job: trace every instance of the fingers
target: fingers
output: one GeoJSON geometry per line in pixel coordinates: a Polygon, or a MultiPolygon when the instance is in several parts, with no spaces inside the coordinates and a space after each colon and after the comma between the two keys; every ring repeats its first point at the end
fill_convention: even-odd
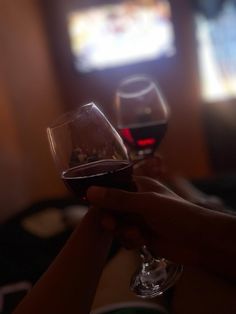
{"type": "Polygon", "coordinates": [[[116,236],[121,244],[123,246],[127,249],[139,249],[145,242],[144,237],[143,237],[141,232],[138,227],[134,226],[124,226],[124,227],[119,229],[117,234],[116,235],[116,236]]]}
{"type": "Polygon", "coordinates": [[[117,223],[115,218],[113,216],[105,214],[105,216],[104,214],[101,220],[101,224],[104,229],[112,233],[114,233],[117,227],[117,223]]]}
{"type": "Polygon", "coordinates": [[[166,240],[168,239],[159,238],[154,241],[154,243],[153,244],[151,240],[150,242],[150,247],[152,251],[156,257],[163,257],[169,260],[178,264],[200,266],[201,264],[201,260],[200,262],[201,257],[196,249],[190,244],[192,243],[184,243],[184,244],[174,239],[175,238],[166,240]]]}
{"type": "Polygon", "coordinates": [[[142,234],[142,230],[141,232],[142,227],[136,225],[135,226],[133,222],[120,219],[111,215],[111,214],[107,212],[103,212],[102,214],[101,223],[102,227],[107,231],[113,234],[113,235],[118,241],[122,246],[128,249],[136,249],[141,247],[144,243],[144,237],[142,234]]]}
{"type": "Polygon", "coordinates": [[[174,237],[167,238],[160,235],[155,235],[151,232],[144,231],[141,227],[133,224],[125,224],[121,221],[116,221],[116,217],[114,217],[108,213],[105,213],[102,218],[101,224],[106,231],[111,232],[116,239],[121,245],[127,249],[140,249],[144,244],[147,245],[150,250],[155,257],[164,257],[174,262],[186,265],[201,265],[201,256],[199,256],[198,251],[192,244],[192,242],[187,240],[185,241],[180,241],[174,237]]]}
{"type": "Polygon", "coordinates": [[[150,177],[156,178],[162,175],[162,171],[161,162],[160,158],[152,157],[151,157],[144,160],[139,161],[134,164],[133,170],[135,175],[142,175],[150,177]]]}
{"type": "Polygon", "coordinates": [[[134,180],[139,192],[146,192],[150,191],[158,193],[163,193],[170,192],[170,190],[165,186],[161,183],[155,179],[149,178],[151,177],[138,176],[134,176],[134,180]]]}
{"type": "Polygon", "coordinates": [[[134,193],[116,189],[109,189],[101,187],[92,187],[88,189],[87,196],[88,201],[93,205],[114,211],[118,211],[119,213],[123,212],[128,213],[145,214],[145,210],[147,206],[151,207],[151,203],[156,206],[158,202],[158,199],[156,202],[152,202],[153,196],[154,198],[154,193],[151,192],[147,193],[134,193]]]}

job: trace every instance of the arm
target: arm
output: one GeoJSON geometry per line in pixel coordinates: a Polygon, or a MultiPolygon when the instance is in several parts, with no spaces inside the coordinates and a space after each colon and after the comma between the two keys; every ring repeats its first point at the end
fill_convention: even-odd
{"type": "Polygon", "coordinates": [[[78,227],[74,232],[61,252],[49,268],[27,296],[23,300],[14,312],[14,314],[47,314],[58,313],[56,314],[79,313],[84,314],[89,313],[93,300],[98,282],[109,251],[112,239],[110,235],[100,227],[100,215],[98,210],[93,209],[89,211],[78,227]]]}
{"type": "Polygon", "coordinates": [[[214,195],[209,195],[201,191],[194,186],[190,181],[183,177],[169,172],[165,166],[164,162],[160,155],[156,154],[153,156],[145,159],[141,161],[135,163],[134,168],[134,174],[140,176],[146,176],[158,180],[162,182],[168,186],[176,193],[180,196],[187,200],[200,206],[205,207],[210,209],[224,212],[229,210],[224,208],[223,200],[218,197],[214,195]]]}
{"type": "Polygon", "coordinates": [[[89,200],[93,204],[110,210],[110,214],[117,212],[130,213],[141,216],[146,231],[142,234],[144,240],[156,255],[163,256],[175,262],[194,267],[199,267],[218,274],[225,277],[236,280],[236,270],[235,266],[236,260],[236,217],[230,215],[217,212],[195,205],[181,198],[161,184],[153,180],[146,178],[140,178],[136,180],[140,192],[136,193],[122,191],[113,189],[95,188],[90,189],[88,195],[89,200]],[[146,190],[141,187],[146,184],[148,186],[146,190]]]}

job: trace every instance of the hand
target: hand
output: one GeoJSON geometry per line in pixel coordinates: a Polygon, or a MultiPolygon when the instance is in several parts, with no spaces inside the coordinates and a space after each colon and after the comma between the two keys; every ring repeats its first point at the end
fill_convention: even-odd
{"type": "Polygon", "coordinates": [[[166,170],[162,157],[159,155],[155,154],[155,156],[148,157],[144,159],[140,160],[139,160],[134,163],[133,170],[134,175],[139,176],[144,176],[165,181],[167,177],[167,173],[166,170]]]}
{"type": "MultiPolygon", "coordinates": [[[[136,226],[124,226],[118,231],[119,235],[123,234],[123,239],[127,238],[128,246],[136,247],[145,242],[150,247],[154,254],[168,258],[174,261],[181,262],[190,259],[195,262],[197,258],[192,242],[186,241],[191,233],[191,238],[195,238],[194,230],[190,227],[187,219],[186,212],[191,211],[193,206],[184,200],[160,183],[152,179],[144,177],[135,177],[135,182],[138,188],[139,193],[132,193],[114,189],[92,188],[88,191],[88,198],[91,204],[105,209],[115,217],[122,212],[122,214],[134,215],[140,217],[139,222],[136,226]]],[[[198,229],[195,233],[198,234],[198,229]]]]}
{"type": "Polygon", "coordinates": [[[191,202],[203,207],[214,210],[221,211],[225,212],[225,207],[223,201],[218,197],[213,195],[209,195],[198,189],[189,181],[186,179],[180,176],[179,176],[174,175],[169,178],[169,183],[171,187],[177,194],[191,202]]]}
{"type": "Polygon", "coordinates": [[[161,184],[154,180],[137,176],[135,180],[138,187],[138,192],[128,192],[120,190],[97,187],[90,188],[87,195],[91,204],[105,209],[111,214],[116,216],[117,214],[138,216],[142,225],[138,224],[138,232],[131,233],[133,247],[140,245],[142,241],[146,243],[153,253],[158,256],[162,256],[171,260],[177,263],[186,264],[191,266],[206,267],[213,271],[228,273],[235,275],[234,266],[234,262],[236,257],[234,241],[235,227],[235,217],[208,210],[186,201],[161,184]],[[221,266],[225,264],[226,269],[221,266]]]}
{"type": "Polygon", "coordinates": [[[214,195],[208,195],[197,189],[191,182],[184,178],[180,176],[175,175],[168,172],[161,156],[157,154],[155,155],[136,162],[133,167],[133,171],[134,175],[139,176],[147,176],[147,177],[160,180],[166,184],[167,184],[180,196],[194,204],[210,209],[219,211],[226,212],[226,210],[223,201],[218,197],[214,195]]]}

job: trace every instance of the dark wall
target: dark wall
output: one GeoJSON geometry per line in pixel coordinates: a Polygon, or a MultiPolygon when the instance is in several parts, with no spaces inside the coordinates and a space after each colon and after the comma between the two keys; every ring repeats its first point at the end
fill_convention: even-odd
{"type": "Polygon", "coordinates": [[[209,156],[214,173],[220,174],[231,173],[231,174],[236,172],[236,99],[230,99],[232,100],[217,102],[219,103],[209,103],[204,105],[204,121],[207,143],[209,150],[209,156]]]}
{"type": "Polygon", "coordinates": [[[46,134],[46,128],[62,111],[63,106],[57,78],[54,71],[54,67],[49,49],[40,7],[37,0],[27,0],[15,1],[1,0],[0,5],[0,66],[1,70],[0,77],[0,146],[1,150],[0,159],[1,174],[0,183],[0,222],[33,202],[41,199],[60,196],[65,194],[65,189],[54,166],[50,152],[46,134]]]}

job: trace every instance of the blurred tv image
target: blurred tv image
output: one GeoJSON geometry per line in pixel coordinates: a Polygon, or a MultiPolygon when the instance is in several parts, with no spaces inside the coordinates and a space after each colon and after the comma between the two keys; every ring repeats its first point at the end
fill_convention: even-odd
{"type": "Polygon", "coordinates": [[[162,56],[170,57],[175,54],[174,35],[173,26],[171,18],[171,9],[168,1],[164,0],[138,0],[134,1],[126,1],[113,4],[99,5],[76,10],[68,13],[68,28],[72,52],[73,53],[76,69],[81,72],[88,72],[121,66],[136,63],[153,60],[162,56]]]}

